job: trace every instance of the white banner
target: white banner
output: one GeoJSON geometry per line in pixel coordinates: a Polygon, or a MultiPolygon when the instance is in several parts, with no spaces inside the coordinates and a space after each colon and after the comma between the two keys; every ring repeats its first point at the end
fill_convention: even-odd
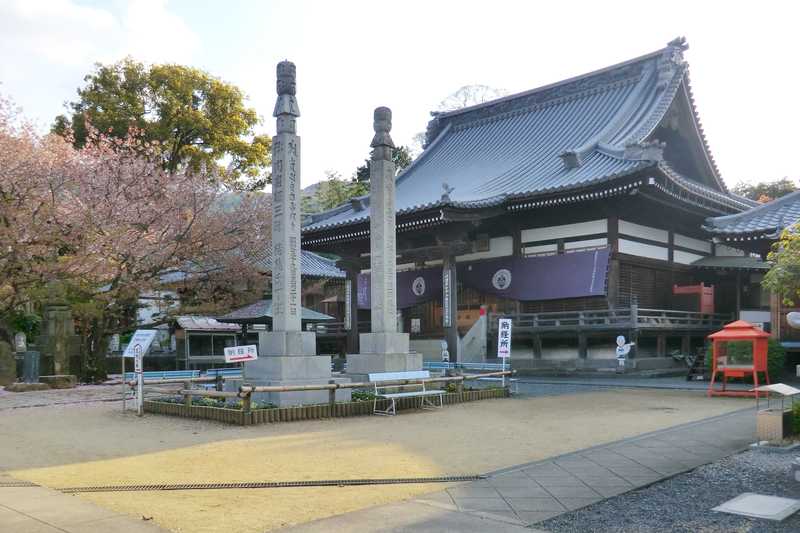
{"type": "Polygon", "coordinates": [[[503,359],[510,358],[511,352],[511,341],[512,319],[504,318],[506,319],[499,319],[498,330],[498,347],[497,351],[498,357],[503,359]]]}

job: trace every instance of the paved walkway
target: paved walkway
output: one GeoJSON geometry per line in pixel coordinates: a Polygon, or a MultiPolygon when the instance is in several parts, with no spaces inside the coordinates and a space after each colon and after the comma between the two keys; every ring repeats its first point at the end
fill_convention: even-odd
{"type": "MultiPolygon", "coordinates": [[[[73,495],[68,495],[42,487],[0,487],[0,531],[11,533],[92,533],[103,532],[126,533],[165,533],[167,531],[147,520],[133,518],[118,514],[73,495]]],[[[0,484],[19,481],[0,474],[0,484]]]]}
{"type": "Polygon", "coordinates": [[[357,532],[398,531],[420,532],[447,531],[518,531],[547,519],[656,482],[743,450],[756,439],[754,409],[747,409],[700,421],[678,426],[538,462],[513,467],[489,474],[488,479],[461,485],[412,500],[354,512],[309,523],[290,529],[294,532],[352,531],[357,532]]]}

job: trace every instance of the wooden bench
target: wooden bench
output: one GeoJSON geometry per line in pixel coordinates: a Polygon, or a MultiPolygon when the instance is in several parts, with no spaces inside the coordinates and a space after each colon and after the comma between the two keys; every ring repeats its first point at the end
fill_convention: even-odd
{"type": "Polygon", "coordinates": [[[418,371],[375,373],[369,374],[369,381],[374,383],[374,392],[375,396],[373,412],[377,415],[396,415],[396,400],[403,398],[420,398],[420,409],[443,408],[443,400],[444,390],[426,390],[425,380],[430,378],[430,372],[426,370],[418,371]],[[420,383],[413,383],[405,385],[380,385],[386,382],[395,382],[400,380],[420,380],[420,383]],[[390,400],[390,406],[385,410],[378,410],[377,405],[378,398],[390,400]],[[408,388],[414,387],[420,390],[401,392],[386,392],[387,389],[408,388]],[[438,406],[428,398],[438,396],[440,401],[438,406]]]}

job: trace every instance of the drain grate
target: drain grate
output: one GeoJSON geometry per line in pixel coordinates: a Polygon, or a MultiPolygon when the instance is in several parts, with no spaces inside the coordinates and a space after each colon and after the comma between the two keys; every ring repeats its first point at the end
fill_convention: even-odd
{"type": "Polygon", "coordinates": [[[206,483],[143,484],[130,484],[60,488],[56,490],[66,493],[109,492],[146,491],[199,490],[250,489],[321,487],[358,486],[373,485],[442,483],[473,481],[487,478],[479,474],[466,476],[452,476],[405,478],[368,479],[315,480],[303,481],[294,481],[206,483]]]}
{"type": "Polygon", "coordinates": [[[13,481],[11,482],[0,482],[0,488],[5,488],[26,487],[36,487],[40,486],[32,482],[24,481],[13,481]]]}

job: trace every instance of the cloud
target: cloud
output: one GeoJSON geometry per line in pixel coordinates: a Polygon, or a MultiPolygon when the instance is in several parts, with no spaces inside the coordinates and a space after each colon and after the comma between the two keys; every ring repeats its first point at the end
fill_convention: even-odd
{"type": "Polygon", "coordinates": [[[2,0],[0,6],[0,89],[3,93],[11,95],[33,118],[47,125],[61,111],[62,102],[73,98],[83,76],[90,72],[96,62],[106,63],[115,62],[128,55],[148,63],[165,62],[189,63],[201,45],[200,39],[181,18],[171,11],[167,0],[131,0],[102,7],[82,5],[75,0],[2,0]]]}
{"type": "Polygon", "coordinates": [[[200,40],[180,17],[170,12],[166,0],[129,0],[118,15],[109,9],[80,5],[72,0],[14,0],[0,5],[0,49],[14,54],[4,54],[4,58],[34,59],[62,67],[82,66],[98,61],[114,61],[127,54],[147,62],[188,61],[200,45],[200,40]]]}

